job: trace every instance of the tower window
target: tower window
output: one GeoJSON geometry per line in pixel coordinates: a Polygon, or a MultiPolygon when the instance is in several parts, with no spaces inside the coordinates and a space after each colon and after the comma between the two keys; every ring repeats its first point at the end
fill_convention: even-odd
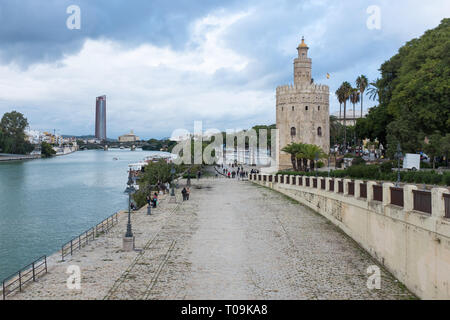
{"type": "Polygon", "coordinates": [[[322,135],[322,129],[320,126],[317,131],[318,136],[321,137],[322,135]]]}
{"type": "Polygon", "coordinates": [[[282,107],[282,111],[284,111],[284,107],[282,107]]]}
{"type": "Polygon", "coordinates": [[[308,105],[307,107],[306,105],[305,110],[308,111],[309,109],[308,105]]]}
{"type": "Polygon", "coordinates": [[[318,111],[320,111],[321,107],[319,105],[318,107],[318,111]]]}
{"type": "Polygon", "coordinates": [[[295,106],[292,106],[292,111],[295,111],[295,106]]]}
{"type": "Polygon", "coordinates": [[[296,129],[297,128],[293,127],[291,129],[291,137],[295,137],[296,135],[296,129]]]}

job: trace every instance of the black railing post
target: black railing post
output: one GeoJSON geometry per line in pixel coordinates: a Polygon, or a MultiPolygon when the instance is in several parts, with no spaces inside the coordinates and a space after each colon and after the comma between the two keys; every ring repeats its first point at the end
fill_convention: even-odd
{"type": "Polygon", "coordinates": [[[70,244],[71,255],[73,255],[73,239],[72,241],[71,239],[70,244]]]}
{"type": "Polygon", "coordinates": [[[44,256],[45,264],[45,270],[47,274],[48,272],[47,263],[47,259],[46,258],[48,257],[44,256]]]}
{"type": "Polygon", "coordinates": [[[21,293],[22,289],[21,276],[21,271],[19,271],[18,275],[19,273],[19,290],[21,293]]]}
{"type": "Polygon", "coordinates": [[[33,281],[35,282],[36,281],[35,274],[35,262],[33,262],[32,265],[33,281]]]}

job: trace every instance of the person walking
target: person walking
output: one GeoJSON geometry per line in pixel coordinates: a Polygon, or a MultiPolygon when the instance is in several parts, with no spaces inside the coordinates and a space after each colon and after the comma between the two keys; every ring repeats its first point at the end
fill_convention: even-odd
{"type": "Polygon", "coordinates": [[[183,188],[182,192],[183,200],[184,201],[186,201],[187,196],[187,192],[186,188],[183,188]]]}
{"type": "Polygon", "coordinates": [[[186,188],[186,200],[189,201],[190,199],[190,188],[188,188],[190,187],[186,188]]]}
{"type": "Polygon", "coordinates": [[[157,208],[158,202],[158,193],[155,193],[153,197],[153,208],[157,208]]]}

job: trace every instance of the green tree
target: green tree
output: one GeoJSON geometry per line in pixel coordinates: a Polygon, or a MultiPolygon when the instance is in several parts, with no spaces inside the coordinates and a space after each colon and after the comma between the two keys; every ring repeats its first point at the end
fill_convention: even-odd
{"type": "Polygon", "coordinates": [[[428,141],[423,143],[423,149],[428,156],[430,157],[433,164],[433,169],[435,169],[436,165],[436,157],[441,155],[443,154],[442,143],[443,138],[439,133],[435,133],[428,138],[428,141]]]}
{"type": "Polygon", "coordinates": [[[383,119],[389,122],[384,124],[388,149],[388,153],[392,154],[396,148],[397,142],[401,143],[404,152],[418,152],[423,146],[423,139],[432,135],[436,132],[440,132],[444,136],[450,131],[450,74],[450,19],[445,18],[437,28],[428,31],[421,37],[410,41],[400,48],[397,54],[383,64],[380,69],[382,77],[376,81],[376,85],[379,103],[377,110],[377,120],[383,119]]]}
{"type": "Polygon", "coordinates": [[[442,153],[445,157],[446,163],[447,168],[449,165],[450,147],[450,133],[449,133],[444,136],[443,136],[441,140],[441,145],[442,153]]]}
{"type": "Polygon", "coordinates": [[[53,156],[57,153],[56,152],[50,144],[46,142],[42,142],[41,145],[41,156],[45,158],[48,158],[53,156]]]}
{"type": "Polygon", "coordinates": [[[25,130],[28,125],[27,119],[19,112],[14,111],[12,112],[4,114],[0,122],[0,131],[3,133],[1,134],[0,147],[4,153],[17,154],[25,154],[31,152],[34,148],[26,139],[25,130]]]}

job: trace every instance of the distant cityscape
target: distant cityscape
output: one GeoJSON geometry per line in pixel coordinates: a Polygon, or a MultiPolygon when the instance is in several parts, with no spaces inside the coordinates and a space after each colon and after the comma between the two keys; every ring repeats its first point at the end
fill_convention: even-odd
{"type": "Polygon", "coordinates": [[[96,98],[95,113],[95,135],[81,136],[58,135],[55,129],[53,133],[46,131],[34,130],[30,128],[25,129],[25,133],[29,142],[35,145],[39,145],[44,142],[54,145],[68,145],[77,146],[77,141],[81,141],[85,144],[101,144],[108,141],[121,143],[140,142],[141,140],[132,130],[128,133],[118,137],[118,139],[108,139],[107,135],[106,102],[107,98],[105,94],[96,98]]]}

